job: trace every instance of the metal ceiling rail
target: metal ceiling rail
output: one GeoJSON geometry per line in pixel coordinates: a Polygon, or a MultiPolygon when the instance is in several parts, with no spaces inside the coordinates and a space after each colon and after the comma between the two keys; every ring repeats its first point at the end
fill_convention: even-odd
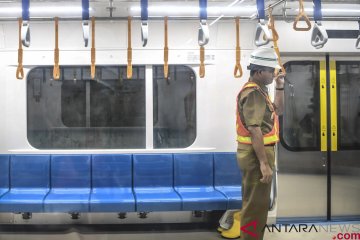
{"type": "Polygon", "coordinates": [[[270,4],[267,8],[266,6],[265,11],[269,10],[270,8],[274,8],[280,4],[288,0],[280,0],[272,4],[270,4]]]}
{"type": "MultiPolygon", "coordinates": [[[[266,12],[271,8],[273,9],[284,3],[284,6],[282,6],[282,14],[276,14],[276,12],[272,15],[276,17],[276,20],[289,20],[293,21],[293,18],[298,14],[293,11],[289,14],[289,10],[294,10],[294,8],[287,8],[285,5],[289,0],[278,0],[278,1],[264,8],[266,12]]],[[[323,21],[359,21],[359,15],[358,15],[347,13],[346,12],[332,16],[328,15],[323,16],[323,21]]],[[[243,20],[255,20],[256,12],[255,10],[253,15],[252,13],[248,16],[235,16],[235,14],[231,14],[231,16],[222,15],[222,19],[230,19],[232,20],[238,17],[243,20]]],[[[112,16],[106,17],[96,17],[96,21],[127,21],[127,16],[116,17],[112,16]]],[[[194,16],[168,16],[169,20],[198,20],[198,14],[194,14],[194,16]]],[[[52,17],[41,17],[31,16],[30,19],[32,21],[54,21],[56,16],[52,17]]],[[[58,16],[60,21],[81,21],[81,16],[77,17],[64,17],[58,16]]],[[[7,17],[0,17],[0,22],[13,21],[17,21],[18,17],[7,17]]],[[[164,16],[152,16],[148,15],[149,20],[163,20],[164,16]]],[[[208,20],[216,20],[220,16],[214,16],[208,15],[208,20]]],[[[132,19],[137,20],[141,20],[140,14],[138,15],[132,16],[132,19]]],[[[313,14],[308,14],[310,20],[314,20],[313,14]]]]}
{"type": "MultiPolygon", "coordinates": [[[[323,21],[359,21],[359,17],[353,16],[335,16],[331,17],[330,16],[326,17],[323,17],[323,21]]],[[[106,21],[110,22],[117,21],[127,21],[127,17],[95,17],[97,21],[106,21]]],[[[38,18],[34,17],[29,19],[33,22],[41,22],[54,21],[56,17],[44,17],[38,18]]],[[[195,17],[183,17],[168,17],[169,20],[182,20],[187,21],[191,20],[195,21],[199,19],[195,17]]],[[[77,21],[81,22],[82,21],[81,17],[77,18],[71,18],[73,17],[66,18],[58,17],[59,21],[77,21]]],[[[4,18],[0,18],[0,22],[17,22],[19,18],[11,17],[12,18],[8,17],[4,18]]],[[[276,17],[276,21],[281,21],[286,19],[282,15],[274,14],[272,15],[276,17]]],[[[159,21],[163,21],[164,17],[149,17],[149,20],[159,21]]],[[[241,17],[240,15],[239,19],[251,22],[255,20],[251,17],[241,17]]],[[[234,20],[237,16],[225,16],[221,19],[228,20],[234,20]]],[[[141,21],[141,18],[136,16],[137,17],[132,17],[133,20],[137,20],[141,21]]],[[[208,17],[209,20],[214,20],[218,17],[208,17]]],[[[287,18],[294,17],[296,15],[288,15],[287,18]]],[[[313,17],[309,17],[310,21],[314,19],[313,17]]],[[[291,23],[294,20],[292,19],[291,23]]]]}

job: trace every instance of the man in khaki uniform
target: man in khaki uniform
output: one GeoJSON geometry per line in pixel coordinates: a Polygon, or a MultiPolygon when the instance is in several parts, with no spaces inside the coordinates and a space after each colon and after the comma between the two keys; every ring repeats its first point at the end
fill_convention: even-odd
{"type": "Polygon", "coordinates": [[[275,69],[280,69],[275,51],[271,48],[259,48],[252,53],[250,57],[250,64],[248,68],[250,71],[250,79],[244,86],[240,92],[237,99],[237,139],[238,143],[237,156],[238,163],[242,172],[242,192],[243,202],[240,221],[242,229],[240,237],[244,240],[253,239],[262,240],[264,235],[263,230],[267,220],[267,216],[270,203],[270,195],[272,178],[275,161],[274,145],[279,141],[279,134],[278,115],[282,114],[283,109],[284,89],[284,74],[280,74],[275,77],[276,85],[276,91],[274,103],[271,102],[266,85],[272,84],[274,77],[275,69]]]}

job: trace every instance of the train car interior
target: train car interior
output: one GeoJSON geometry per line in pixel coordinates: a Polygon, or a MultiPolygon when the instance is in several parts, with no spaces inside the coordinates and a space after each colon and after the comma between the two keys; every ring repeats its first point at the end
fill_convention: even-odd
{"type": "MultiPolygon", "coordinates": [[[[354,0],[55,0],[0,0],[0,240],[17,239],[177,239],[221,239],[225,237],[215,230],[228,215],[240,210],[248,200],[244,195],[244,174],[237,163],[237,129],[238,93],[251,77],[249,69],[253,50],[269,47],[274,51],[279,67],[274,76],[284,73],[284,111],[279,117],[279,141],[274,147],[275,159],[265,235],[266,240],[360,239],[360,0],[354,0]]],[[[278,90],[275,81],[267,86],[270,99],[274,100],[278,90]]],[[[246,239],[248,232],[242,228],[234,238],[246,239]]],[[[233,216],[229,221],[235,226],[233,216]]]]}

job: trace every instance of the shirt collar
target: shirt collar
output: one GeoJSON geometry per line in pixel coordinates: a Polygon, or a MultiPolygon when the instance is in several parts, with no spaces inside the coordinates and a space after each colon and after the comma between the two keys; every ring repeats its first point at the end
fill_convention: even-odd
{"type": "Polygon", "coordinates": [[[267,86],[261,83],[255,82],[257,81],[253,81],[250,79],[247,81],[252,82],[253,82],[257,84],[261,89],[267,93],[268,92],[268,88],[266,87],[267,86]]]}

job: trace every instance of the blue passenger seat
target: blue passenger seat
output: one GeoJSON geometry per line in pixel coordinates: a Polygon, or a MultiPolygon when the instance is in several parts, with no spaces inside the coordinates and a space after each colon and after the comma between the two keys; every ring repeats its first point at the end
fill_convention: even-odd
{"type": "Polygon", "coordinates": [[[240,209],[242,206],[242,195],[241,188],[242,190],[241,184],[242,182],[241,173],[238,166],[236,157],[236,153],[214,153],[215,175],[215,189],[223,193],[227,197],[228,201],[227,209],[240,209]]]}
{"type": "Polygon", "coordinates": [[[90,201],[90,212],[135,212],[135,201],[132,189],[132,154],[124,154],[122,155],[92,155],[92,189],[90,201]]]}
{"type": "Polygon", "coordinates": [[[213,154],[199,154],[174,154],[175,170],[175,189],[181,196],[183,203],[182,210],[225,210],[227,207],[227,198],[213,187],[214,182],[213,180],[214,176],[213,154]]]}
{"type": "Polygon", "coordinates": [[[43,212],[43,201],[46,195],[49,191],[49,179],[50,155],[12,155],[10,162],[10,191],[4,194],[0,199],[0,212],[43,212]]]}
{"type": "Polygon", "coordinates": [[[172,154],[133,154],[134,164],[134,190],[136,198],[137,210],[138,212],[147,211],[181,211],[181,199],[175,191],[173,187],[173,158],[172,154]]]}
{"type": "Polygon", "coordinates": [[[10,158],[9,155],[0,155],[0,197],[4,194],[9,191],[9,172],[10,168],[8,167],[10,166],[9,159],[10,158]]]}
{"type": "Polygon", "coordinates": [[[44,202],[44,208],[45,212],[89,212],[90,185],[91,184],[90,177],[90,165],[91,159],[90,155],[53,155],[51,159],[51,190],[44,202]]]}

